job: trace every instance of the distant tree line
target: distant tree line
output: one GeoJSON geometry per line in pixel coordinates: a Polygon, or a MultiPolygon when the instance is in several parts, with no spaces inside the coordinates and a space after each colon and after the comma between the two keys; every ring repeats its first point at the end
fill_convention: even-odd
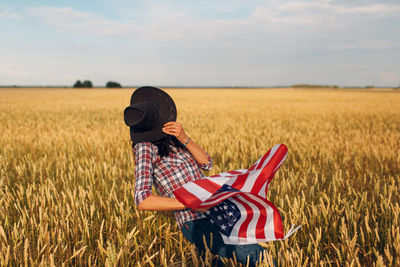
{"type": "MultiPolygon", "coordinates": [[[[290,86],[293,88],[331,88],[335,89],[338,88],[342,88],[336,85],[322,85],[304,84],[295,84],[290,86]]],[[[350,87],[353,88],[361,88],[372,89],[376,87],[372,85],[368,85],[364,87],[358,86],[350,87]]],[[[400,89],[400,85],[396,88],[397,87],[393,87],[393,89],[400,89]]],[[[342,87],[345,88],[347,87],[342,87]]],[[[377,88],[379,88],[378,86],[377,88]]]]}
{"type": "Polygon", "coordinates": [[[295,84],[290,87],[297,88],[339,88],[339,86],[335,85],[321,85],[305,84],[295,84]]]}
{"type": "MultiPolygon", "coordinates": [[[[78,80],[74,83],[73,88],[92,88],[93,86],[92,82],[90,80],[86,80],[82,82],[79,80],[78,80]]],[[[106,83],[106,87],[109,88],[122,88],[121,84],[117,82],[111,81],[110,81],[106,83]]]]}

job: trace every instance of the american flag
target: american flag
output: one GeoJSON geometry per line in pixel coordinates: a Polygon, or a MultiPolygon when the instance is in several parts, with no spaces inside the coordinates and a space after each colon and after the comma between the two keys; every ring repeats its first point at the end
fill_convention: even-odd
{"type": "Polygon", "coordinates": [[[217,226],[226,244],[251,244],[277,240],[282,240],[287,238],[296,231],[300,226],[293,230],[294,224],[284,237],[282,220],[278,210],[273,204],[266,199],[268,187],[270,182],[279,168],[283,163],[287,156],[287,147],[282,144],[276,145],[263,156],[259,159],[248,169],[243,169],[225,172],[188,183],[174,191],[175,197],[186,206],[193,209],[204,208],[209,208],[205,214],[209,218],[210,222],[217,226]]]}

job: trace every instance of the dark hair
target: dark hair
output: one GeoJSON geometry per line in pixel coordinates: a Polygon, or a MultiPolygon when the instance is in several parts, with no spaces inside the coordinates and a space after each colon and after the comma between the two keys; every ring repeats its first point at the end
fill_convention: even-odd
{"type": "MultiPolygon", "coordinates": [[[[158,147],[158,155],[161,157],[168,156],[171,151],[171,146],[173,146],[177,148],[183,148],[183,146],[178,140],[175,136],[167,135],[167,136],[162,138],[162,139],[155,141],[150,142],[152,143],[158,147]]],[[[137,143],[132,142],[132,149],[137,143]]]]}

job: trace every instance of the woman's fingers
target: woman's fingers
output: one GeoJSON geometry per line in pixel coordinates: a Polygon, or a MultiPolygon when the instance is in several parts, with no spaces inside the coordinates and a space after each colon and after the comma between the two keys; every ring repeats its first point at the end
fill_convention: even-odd
{"type": "Polygon", "coordinates": [[[180,123],[173,121],[169,121],[171,122],[168,122],[163,125],[164,127],[168,126],[172,126],[181,125],[180,123]]]}
{"type": "Polygon", "coordinates": [[[162,131],[168,134],[176,136],[178,133],[177,129],[174,127],[168,126],[170,127],[164,127],[163,126],[162,131]]]}
{"type": "Polygon", "coordinates": [[[181,142],[185,141],[183,140],[188,138],[185,137],[187,137],[185,133],[181,123],[172,121],[171,121],[164,124],[162,130],[166,133],[170,135],[172,135],[178,138],[179,141],[181,142]]]}
{"type": "Polygon", "coordinates": [[[162,131],[168,134],[172,134],[177,133],[175,131],[168,129],[163,128],[162,131]]]}
{"type": "Polygon", "coordinates": [[[175,132],[179,130],[178,129],[174,127],[163,127],[163,130],[171,131],[175,132]]]}
{"type": "Polygon", "coordinates": [[[163,131],[166,131],[175,133],[179,133],[182,129],[182,127],[180,123],[174,122],[168,122],[163,125],[163,131]]]}

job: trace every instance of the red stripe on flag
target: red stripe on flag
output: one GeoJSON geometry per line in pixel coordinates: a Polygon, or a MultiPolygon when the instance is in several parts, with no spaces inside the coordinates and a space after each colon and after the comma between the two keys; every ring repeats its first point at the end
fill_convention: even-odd
{"type": "Polygon", "coordinates": [[[282,239],[284,236],[282,220],[279,212],[277,208],[269,201],[265,199],[266,203],[273,209],[273,213],[274,229],[275,238],[278,239],[282,239]]]}
{"type": "Polygon", "coordinates": [[[267,214],[265,206],[264,206],[257,201],[251,198],[245,194],[242,194],[241,196],[253,204],[259,209],[260,215],[257,221],[256,227],[255,230],[255,235],[257,239],[265,239],[265,234],[264,227],[266,223],[267,219],[267,214]]]}
{"type": "Polygon", "coordinates": [[[274,211],[274,226],[275,238],[278,239],[282,239],[284,236],[283,231],[283,227],[281,217],[279,213],[280,212],[274,211]]]}
{"type": "Polygon", "coordinates": [[[257,170],[261,168],[263,165],[265,161],[268,157],[270,154],[271,150],[269,150],[262,158],[260,161],[260,162],[257,166],[257,170]]]}
{"type": "Polygon", "coordinates": [[[240,197],[235,197],[234,199],[240,203],[245,208],[247,216],[245,220],[241,224],[238,233],[238,237],[245,238],[247,238],[247,232],[249,224],[251,221],[253,217],[253,210],[248,204],[243,201],[238,198],[240,197]]]}
{"type": "Polygon", "coordinates": [[[235,181],[232,185],[232,187],[238,190],[242,190],[241,189],[245,183],[247,178],[249,174],[250,173],[244,173],[246,174],[238,175],[235,181]]]}
{"type": "Polygon", "coordinates": [[[221,186],[207,179],[202,179],[194,181],[194,183],[211,193],[213,193],[220,189],[221,187],[221,186]]]}
{"type": "Polygon", "coordinates": [[[181,187],[176,190],[173,193],[177,199],[187,207],[194,209],[198,208],[202,202],[202,201],[193,194],[185,189],[184,187],[181,187]]]}
{"type": "Polygon", "coordinates": [[[282,160],[285,157],[286,153],[285,149],[280,146],[276,151],[264,168],[262,170],[260,174],[257,178],[252,188],[251,193],[256,194],[258,194],[264,184],[269,180],[273,178],[274,171],[279,164],[282,160]]]}

